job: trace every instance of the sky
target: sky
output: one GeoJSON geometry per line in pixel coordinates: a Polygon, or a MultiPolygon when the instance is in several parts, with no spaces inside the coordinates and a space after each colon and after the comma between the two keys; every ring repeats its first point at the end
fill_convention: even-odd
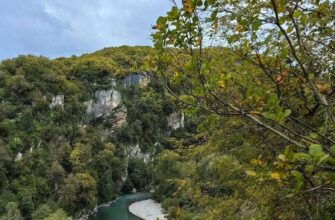
{"type": "Polygon", "coordinates": [[[168,0],[0,0],[0,60],[16,57],[17,55],[26,54],[40,55],[52,58],[65,56],[78,55],[95,51],[107,47],[125,45],[152,45],[150,35],[152,32],[151,25],[155,24],[157,17],[166,13],[171,7],[171,2],[168,0]]]}

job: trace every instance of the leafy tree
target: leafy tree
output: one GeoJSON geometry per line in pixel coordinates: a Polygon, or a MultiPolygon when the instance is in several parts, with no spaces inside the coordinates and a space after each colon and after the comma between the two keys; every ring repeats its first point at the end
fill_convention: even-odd
{"type": "Polygon", "coordinates": [[[48,204],[44,204],[42,205],[36,209],[36,210],[32,215],[32,220],[43,220],[47,217],[53,212],[49,205],[48,204]]]}
{"type": "Polygon", "coordinates": [[[63,208],[71,213],[81,208],[87,207],[91,208],[95,206],[96,186],[96,182],[94,178],[87,173],[78,173],[74,175],[72,174],[65,179],[65,183],[62,188],[60,194],[59,203],[63,208]]]}
{"type": "Polygon", "coordinates": [[[30,216],[34,210],[35,209],[35,205],[32,198],[31,192],[26,191],[28,190],[24,190],[19,194],[20,196],[20,201],[19,206],[21,211],[22,209],[22,214],[25,216],[30,216]]]}
{"type": "Polygon", "coordinates": [[[136,190],[140,191],[144,191],[148,185],[149,185],[152,180],[151,170],[149,166],[142,160],[144,159],[132,159],[129,161],[128,168],[128,176],[131,181],[136,189],[136,190]]]}
{"type": "Polygon", "coordinates": [[[44,219],[47,220],[64,220],[69,219],[69,218],[64,210],[60,209],[57,210],[46,218],[44,219]]]}
{"type": "Polygon", "coordinates": [[[122,187],[122,191],[126,193],[131,193],[133,191],[134,187],[133,183],[131,182],[130,178],[127,178],[124,183],[122,187]]]}
{"type": "Polygon", "coordinates": [[[6,205],[11,202],[18,204],[17,203],[17,199],[16,195],[12,192],[7,190],[2,190],[0,197],[0,213],[2,214],[6,212],[6,205]]]}
{"type": "Polygon", "coordinates": [[[91,153],[91,146],[83,144],[77,143],[79,144],[76,144],[70,155],[70,161],[72,164],[74,168],[74,170],[79,171],[80,171],[86,168],[87,164],[92,156],[91,153]]]}
{"type": "Polygon", "coordinates": [[[56,189],[56,187],[64,182],[65,174],[66,174],[64,168],[60,165],[58,161],[54,161],[47,175],[50,182],[54,183],[56,189]]]}
{"type": "Polygon", "coordinates": [[[97,172],[98,178],[97,185],[98,197],[101,202],[109,201],[116,196],[119,191],[118,180],[120,180],[122,177],[123,170],[119,160],[114,156],[115,146],[110,143],[105,145],[105,150],[99,152],[94,158],[92,162],[92,166],[97,172]]]}
{"type": "Polygon", "coordinates": [[[97,186],[98,196],[99,202],[105,202],[110,201],[114,198],[115,198],[119,191],[119,187],[118,186],[113,180],[113,175],[112,171],[108,170],[104,173],[104,175],[98,179],[97,186]]]}
{"type": "Polygon", "coordinates": [[[9,202],[6,206],[7,215],[6,213],[5,215],[1,217],[1,220],[23,220],[23,218],[21,214],[19,209],[18,208],[18,204],[14,202],[9,202]]]}

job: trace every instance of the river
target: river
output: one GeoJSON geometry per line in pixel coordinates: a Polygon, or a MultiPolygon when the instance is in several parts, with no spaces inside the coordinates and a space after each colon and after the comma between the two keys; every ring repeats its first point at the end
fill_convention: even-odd
{"type": "Polygon", "coordinates": [[[132,203],[137,201],[144,200],[150,198],[150,194],[148,193],[136,193],[138,194],[133,194],[125,195],[119,198],[110,205],[111,206],[103,207],[99,208],[97,212],[91,216],[90,216],[89,220],[142,220],[142,219],[134,215],[128,211],[128,206],[132,203]]]}

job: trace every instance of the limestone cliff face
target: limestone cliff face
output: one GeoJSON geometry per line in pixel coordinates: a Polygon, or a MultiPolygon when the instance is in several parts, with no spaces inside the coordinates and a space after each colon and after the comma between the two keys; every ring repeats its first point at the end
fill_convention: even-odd
{"type": "Polygon", "coordinates": [[[20,151],[15,158],[15,161],[19,161],[23,159],[22,158],[23,155],[20,151]]]}
{"type": "Polygon", "coordinates": [[[141,87],[146,87],[150,81],[150,75],[148,73],[144,72],[137,72],[139,73],[129,75],[123,79],[123,85],[124,87],[128,87],[134,85],[139,85],[141,87]]]}
{"type": "Polygon", "coordinates": [[[175,112],[171,114],[167,117],[168,125],[171,129],[176,130],[180,128],[184,128],[184,113],[182,112],[175,112]]]}
{"type": "Polygon", "coordinates": [[[63,110],[64,108],[64,95],[54,95],[56,96],[52,96],[51,99],[50,108],[52,108],[57,107],[57,106],[62,108],[63,110]]]}
{"type": "Polygon", "coordinates": [[[137,145],[128,146],[127,149],[127,153],[129,156],[130,157],[141,159],[146,163],[150,162],[151,158],[151,154],[149,153],[143,153],[139,145],[140,144],[135,144],[137,145]]]}
{"type": "MultiPolygon", "coordinates": [[[[119,126],[125,119],[125,115],[126,111],[124,108],[119,111],[115,111],[115,109],[122,106],[121,99],[121,95],[116,89],[116,84],[114,79],[111,85],[111,89],[105,90],[99,90],[95,92],[93,99],[88,101],[84,103],[87,107],[87,113],[93,115],[97,118],[107,116],[114,114],[116,115],[116,122],[119,126]]],[[[132,74],[124,78],[121,82],[122,86],[127,87],[131,86],[136,85],[143,87],[147,86],[150,81],[149,73],[143,72],[137,72],[139,73],[132,74]]]]}
{"type": "MultiPolygon", "coordinates": [[[[92,99],[84,103],[87,108],[87,114],[92,115],[96,118],[108,116],[115,114],[117,115],[116,123],[119,124],[124,120],[126,110],[122,109],[119,111],[115,111],[115,108],[122,107],[121,100],[121,95],[116,88],[116,81],[113,79],[109,89],[105,90],[96,90],[92,98],[92,99]]],[[[129,75],[121,81],[122,86],[126,88],[130,86],[137,85],[143,87],[147,86],[150,81],[150,77],[148,73],[144,72],[139,72],[134,74],[129,75]]],[[[59,107],[64,108],[64,103],[65,95],[58,94],[51,97],[50,108],[59,107]]]]}
{"type": "Polygon", "coordinates": [[[114,109],[120,105],[121,101],[121,97],[120,93],[113,88],[112,89],[106,90],[99,90],[95,92],[94,99],[90,100],[89,101],[84,103],[87,107],[87,112],[88,114],[92,114],[96,117],[108,116],[112,114],[114,109]]]}

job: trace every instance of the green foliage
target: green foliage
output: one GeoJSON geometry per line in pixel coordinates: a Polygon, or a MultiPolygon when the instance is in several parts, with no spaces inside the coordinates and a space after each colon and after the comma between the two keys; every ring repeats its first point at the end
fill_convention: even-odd
{"type": "Polygon", "coordinates": [[[17,198],[15,194],[14,195],[11,191],[3,190],[2,191],[2,192],[0,196],[0,213],[2,214],[6,212],[6,205],[11,202],[17,203],[15,202],[17,202],[17,198]]]}
{"type": "Polygon", "coordinates": [[[96,182],[93,177],[86,173],[78,173],[74,175],[71,175],[64,180],[64,185],[61,190],[60,195],[59,201],[59,205],[71,213],[80,209],[85,208],[93,208],[95,204],[96,188],[96,182]]]}
{"type": "Polygon", "coordinates": [[[51,208],[48,204],[44,204],[42,205],[36,209],[36,210],[32,215],[32,220],[43,220],[47,217],[53,212],[51,208]]]}
{"type": "Polygon", "coordinates": [[[152,179],[152,171],[148,165],[144,163],[145,162],[141,159],[131,159],[129,162],[127,169],[128,171],[128,177],[129,179],[132,183],[134,187],[138,191],[145,191],[148,185],[151,183],[152,179]]]}
{"type": "Polygon", "coordinates": [[[85,170],[85,169],[90,158],[92,158],[91,151],[91,146],[78,143],[78,144],[75,145],[70,155],[70,161],[75,171],[80,171],[85,170]]]}
{"type": "Polygon", "coordinates": [[[123,192],[127,193],[131,193],[133,191],[134,187],[133,183],[131,182],[130,178],[127,178],[124,183],[122,189],[123,192]]]}
{"type": "Polygon", "coordinates": [[[69,219],[69,218],[65,212],[63,211],[65,210],[59,209],[57,210],[46,218],[44,219],[47,220],[64,220],[69,219]]]}
{"type": "MultiPolygon", "coordinates": [[[[170,214],[172,219],[182,219],[183,213],[196,213],[203,219],[320,219],[331,214],[333,197],[335,188],[333,150],[335,141],[334,82],[332,38],[334,5],[332,1],[255,1],[179,0],[166,15],[158,18],[152,38],[159,53],[155,60],[158,67],[154,72],[164,83],[170,93],[184,107],[184,111],[193,119],[198,127],[197,132],[176,141],[169,140],[174,150],[173,154],[178,153],[181,167],[190,167],[185,174],[175,176],[169,173],[166,178],[158,177],[160,183],[157,197],[164,200],[166,196],[186,200],[185,204],[172,205],[170,214]],[[175,194],[164,189],[175,188],[175,194]]],[[[176,164],[166,163],[167,168],[158,162],[156,166],[157,173],[172,169],[176,164]]]]}
{"type": "Polygon", "coordinates": [[[10,202],[6,205],[6,209],[7,213],[1,217],[0,218],[2,220],[23,220],[23,218],[21,214],[19,209],[18,208],[18,204],[14,202],[10,202]]]}

